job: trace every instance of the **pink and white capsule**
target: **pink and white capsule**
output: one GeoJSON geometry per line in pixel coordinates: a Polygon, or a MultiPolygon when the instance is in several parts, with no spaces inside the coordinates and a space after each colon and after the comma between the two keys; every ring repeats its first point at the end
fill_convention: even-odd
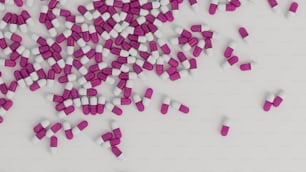
{"type": "Polygon", "coordinates": [[[112,146],[111,149],[111,150],[116,157],[121,160],[124,160],[124,156],[121,150],[116,146],[112,146]]]}
{"type": "Polygon", "coordinates": [[[142,102],[145,108],[148,107],[151,101],[151,100],[153,93],[153,89],[151,88],[147,88],[143,99],[142,102]]]}
{"type": "Polygon", "coordinates": [[[238,30],[238,31],[240,35],[244,41],[249,42],[249,34],[245,27],[240,27],[238,30]]]}
{"type": "Polygon", "coordinates": [[[82,131],[88,126],[88,122],[85,120],[84,120],[79,123],[78,124],[78,125],[73,128],[72,131],[73,135],[75,136],[81,133],[81,131],[82,131]]]}
{"type": "Polygon", "coordinates": [[[57,152],[58,146],[58,138],[56,136],[52,136],[50,139],[50,150],[52,154],[55,154],[57,152]]]}
{"type": "Polygon", "coordinates": [[[210,0],[209,10],[209,14],[212,15],[214,15],[216,12],[218,8],[218,4],[219,0],[210,0]]]}
{"type": "Polygon", "coordinates": [[[199,57],[203,51],[203,50],[205,46],[205,41],[204,40],[200,40],[197,45],[196,45],[194,49],[193,54],[195,57],[199,57]]]}
{"type": "Polygon", "coordinates": [[[230,128],[230,124],[231,124],[229,119],[227,118],[226,117],[223,121],[221,128],[220,133],[222,136],[227,136],[229,132],[230,128]]]}
{"type": "Polygon", "coordinates": [[[167,114],[168,112],[169,107],[171,103],[171,99],[170,98],[166,96],[163,100],[160,111],[162,114],[167,114]]]}
{"type": "Polygon", "coordinates": [[[44,129],[43,128],[40,132],[36,133],[32,140],[34,143],[37,143],[41,140],[46,136],[46,130],[44,129]]]}
{"type": "Polygon", "coordinates": [[[228,58],[232,56],[233,53],[237,46],[237,43],[236,43],[232,41],[233,42],[230,42],[224,52],[224,57],[228,58]]]}
{"type": "Polygon", "coordinates": [[[138,111],[143,112],[144,110],[144,105],[142,100],[140,96],[141,95],[135,94],[133,96],[133,100],[136,106],[138,111]]]}
{"type": "Polygon", "coordinates": [[[114,137],[119,139],[123,136],[122,135],[121,131],[117,122],[113,121],[111,124],[112,132],[113,130],[114,137]]]}
{"type": "Polygon", "coordinates": [[[115,114],[115,115],[120,116],[122,115],[122,109],[121,109],[117,106],[109,102],[108,101],[105,105],[106,109],[107,109],[115,114]]]}
{"type": "Polygon", "coordinates": [[[171,101],[171,107],[181,112],[186,114],[189,113],[189,107],[187,107],[187,106],[176,101],[171,101]]]}
{"type": "Polygon", "coordinates": [[[273,104],[275,98],[274,94],[270,93],[267,95],[267,96],[265,101],[263,105],[263,110],[267,112],[270,111],[271,108],[273,104]]]}
{"type": "Polygon", "coordinates": [[[46,128],[50,125],[50,121],[48,120],[45,120],[41,121],[41,122],[34,126],[33,130],[36,134],[37,133],[44,129],[46,130],[46,128]]]}
{"type": "Polygon", "coordinates": [[[252,62],[248,62],[246,63],[240,64],[240,70],[243,71],[251,71],[253,69],[253,65],[256,63],[252,62]]]}
{"type": "Polygon", "coordinates": [[[51,128],[47,130],[46,135],[48,138],[49,138],[54,135],[62,128],[62,124],[59,122],[58,122],[54,124],[50,127],[51,128]]]}
{"type": "Polygon", "coordinates": [[[63,127],[65,135],[68,140],[71,140],[73,137],[72,128],[70,123],[66,121],[63,122],[63,127]]]}
{"type": "Polygon", "coordinates": [[[275,0],[268,0],[268,2],[273,11],[278,13],[280,10],[278,4],[279,3],[275,0]]]}
{"type": "Polygon", "coordinates": [[[290,17],[295,16],[299,6],[300,5],[296,2],[292,2],[290,5],[287,15],[288,18],[292,18],[290,17]]]}
{"type": "Polygon", "coordinates": [[[280,105],[283,101],[285,97],[286,96],[284,91],[282,89],[281,92],[280,90],[278,94],[277,92],[277,94],[273,101],[273,106],[275,107],[279,107],[280,105]]]}
{"type": "Polygon", "coordinates": [[[234,65],[234,64],[238,63],[239,59],[237,56],[233,56],[231,57],[225,61],[222,65],[222,68],[227,69],[234,65]]]}

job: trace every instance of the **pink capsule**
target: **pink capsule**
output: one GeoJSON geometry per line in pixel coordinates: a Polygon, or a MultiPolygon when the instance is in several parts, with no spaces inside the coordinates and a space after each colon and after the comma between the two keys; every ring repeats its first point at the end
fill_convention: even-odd
{"type": "Polygon", "coordinates": [[[106,100],[105,97],[101,96],[98,98],[97,111],[98,112],[96,113],[101,114],[105,111],[104,110],[106,100]]]}
{"type": "Polygon", "coordinates": [[[181,112],[186,114],[189,113],[189,107],[186,106],[186,105],[179,103],[175,101],[171,101],[171,107],[181,112]]]}
{"type": "Polygon", "coordinates": [[[233,56],[228,59],[227,60],[223,65],[222,67],[224,68],[228,68],[232,66],[237,63],[238,63],[239,59],[237,56],[233,56]]]}
{"type": "Polygon", "coordinates": [[[160,39],[159,38],[158,43],[159,45],[164,54],[168,55],[172,52],[171,51],[168,45],[164,40],[160,39]]]}
{"type": "Polygon", "coordinates": [[[36,143],[41,140],[46,136],[46,131],[47,130],[43,129],[42,130],[35,134],[35,135],[32,141],[35,143],[36,143]]]}
{"type": "Polygon", "coordinates": [[[72,127],[71,127],[70,123],[69,123],[65,121],[64,123],[63,121],[63,127],[66,138],[69,140],[73,139],[72,127]]]}
{"type": "Polygon", "coordinates": [[[50,139],[50,150],[52,154],[55,154],[57,152],[58,144],[58,140],[56,136],[52,136],[50,139]]]}
{"type": "Polygon", "coordinates": [[[163,100],[160,111],[162,114],[167,114],[168,112],[169,107],[171,102],[171,99],[169,97],[165,97],[163,100]]]}
{"type": "Polygon", "coordinates": [[[111,150],[116,157],[122,160],[124,159],[122,151],[116,146],[112,146],[111,149],[111,150]]]}
{"type": "Polygon", "coordinates": [[[272,93],[269,93],[268,96],[267,96],[265,101],[263,105],[263,110],[267,112],[270,111],[271,108],[273,104],[275,97],[272,93]]]}
{"type": "Polygon", "coordinates": [[[58,123],[53,124],[50,128],[46,133],[46,136],[50,138],[50,137],[54,135],[62,128],[62,124],[60,122],[56,122],[58,123]]]}
{"type": "Polygon", "coordinates": [[[252,66],[253,62],[247,62],[249,63],[244,63],[240,65],[240,70],[243,71],[248,71],[252,70],[252,66]]]}
{"type": "Polygon", "coordinates": [[[224,118],[223,125],[222,123],[220,134],[223,136],[227,136],[229,132],[230,128],[230,120],[226,118],[225,120],[224,118]]]}
{"type": "Polygon", "coordinates": [[[227,3],[225,6],[225,10],[228,12],[230,12],[235,11],[237,7],[232,3],[227,3]]]}
{"type": "Polygon", "coordinates": [[[212,15],[214,15],[216,13],[218,6],[218,0],[210,0],[209,10],[209,14],[212,15]]]}
{"type": "Polygon", "coordinates": [[[276,12],[279,10],[278,3],[276,0],[268,0],[268,2],[275,13],[276,12]]]}
{"type": "Polygon", "coordinates": [[[36,134],[37,133],[43,130],[47,130],[45,129],[50,125],[50,121],[48,120],[44,120],[42,121],[36,125],[34,126],[33,130],[36,134]]]}
{"type": "Polygon", "coordinates": [[[141,112],[143,112],[145,107],[144,106],[143,102],[141,98],[138,94],[134,94],[133,96],[133,100],[136,106],[138,111],[141,112]]]}
{"type": "Polygon", "coordinates": [[[243,40],[248,41],[249,35],[249,34],[245,28],[246,27],[240,27],[238,31],[239,31],[239,33],[243,40]]]}
{"type": "Polygon", "coordinates": [[[18,7],[22,7],[23,5],[23,0],[14,0],[14,2],[18,7]]]}
{"type": "Polygon", "coordinates": [[[190,38],[192,37],[192,33],[189,31],[185,29],[180,27],[176,27],[175,30],[175,32],[181,36],[182,36],[189,39],[190,38]]]}
{"type": "Polygon", "coordinates": [[[237,46],[235,42],[230,42],[232,43],[229,43],[225,51],[224,52],[224,57],[228,58],[231,57],[234,51],[234,50],[236,47],[237,46]]]}
{"type": "Polygon", "coordinates": [[[31,86],[30,84],[30,89],[31,91],[35,91],[39,89],[40,88],[44,87],[46,84],[46,79],[41,79],[36,82],[34,82],[31,86]]]}
{"type": "Polygon", "coordinates": [[[203,49],[205,45],[205,41],[201,40],[200,40],[197,45],[196,45],[194,49],[193,54],[195,57],[199,57],[203,51],[203,49]]]}
{"type": "Polygon", "coordinates": [[[20,42],[22,41],[22,37],[14,33],[9,32],[5,32],[4,35],[5,37],[15,42],[21,43],[20,42]]]}
{"type": "Polygon", "coordinates": [[[105,106],[108,110],[114,113],[115,115],[120,116],[122,115],[122,108],[121,110],[118,106],[111,104],[113,103],[106,103],[105,106]]]}
{"type": "Polygon", "coordinates": [[[191,58],[189,61],[190,68],[189,69],[190,73],[193,74],[194,74],[194,72],[197,68],[197,62],[195,58],[191,58]]]}
{"type": "Polygon", "coordinates": [[[74,136],[77,135],[82,131],[88,126],[88,122],[85,120],[84,120],[80,122],[77,126],[72,129],[72,132],[74,136]]]}
{"type": "Polygon", "coordinates": [[[153,89],[151,88],[147,88],[145,94],[144,93],[144,97],[142,101],[142,102],[144,106],[144,107],[148,107],[150,103],[153,93],[153,89]]]}
{"type": "Polygon", "coordinates": [[[288,18],[290,18],[290,17],[295,15],[298,9],[299,5],[297,2],[292,2],[290,5],[287,15],[288,18]]]}
{"type": "Polygon", "coordinates": [[[114,122],[111,123],[111,127],[114,135],[114,138],[120,139],[122,136],[121,130],[120,129],[118,123],[114,121],[114,122]]]}
{"type": "Polygon", "coordinates": [[[273,101],[273,106],[277,107],[281,106],[280,105],[283,101],[285,97],[285,93],[282,89],[276,96],[273,101]]]}

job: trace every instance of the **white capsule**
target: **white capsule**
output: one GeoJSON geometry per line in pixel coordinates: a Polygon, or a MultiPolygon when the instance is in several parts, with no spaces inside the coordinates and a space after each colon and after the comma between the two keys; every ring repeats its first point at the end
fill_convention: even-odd
{"type": "Polygon", "coordinates": [[[62,59],[61,59],[57,61],[57,63],[62,70],[65,66],[65,61],[62,59]]]}
{"type": "Polygon", "coordinates": [[[88,72],[87,68],[83,66],[78,70],[82,75],[84,75],[88,73],[88,72]]]}
{"type": "Polygon", "coordinates": [[[103,96],[99,96],[98,99],[98,104],[103,104],[103,106],[106,102],[106,98],[103,96]]]}
{"type": "Polygon", "coordinates": [[[36,72],[32,72],[30,75],[30,77],[31,77],[33,81],[37,81],[39,78],[37,73],[36,72]]]}
{"type": "Polygon", "coordinates": [[[90,97],[90,105],[93,105],[94,106],[98,104],[98,100],[97,97],[90,97]]]}
{"type": "Polygon", "coordinates": [[[28,32],[27,24],[21,24],[20,26],[19,24],[19,29],[20,29],[22,33],[24,33],[28,32]]]}

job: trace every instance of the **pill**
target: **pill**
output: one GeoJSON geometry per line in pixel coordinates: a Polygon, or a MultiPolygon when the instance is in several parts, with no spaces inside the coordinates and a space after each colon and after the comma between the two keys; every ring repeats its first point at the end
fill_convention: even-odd
{"type": "Polygon", "coordinates": [[[237,44],[234,42],[230,42],[224,52],[224,57],[228,58],[231,57],[234,51],[235,48],[236,50],[237,44]]]}
{"type": "Polygon", "coordinates": [[[268,0],[268,2],[270,6],[273,10],[275,12],[279,12],[279,8],[278,3],[276,0],[268,0]]]}
{"type": "Polygon", "coordinates": [[[81,131],[82,131],[88,126],[88,122],[85,120],[83,120],[76,125],[78,126],[73,127],[72,130],[73,135],[75,136],[81,133],[81,131]]]}
{"type": "Polygon", "coordinates": [[[162,114],[167,114],[168,112],[169,107],[171,102],[171,99],[169,97],[165,97],[162,102],[162,103],[160,111],[162,114]]]}
{"type": "Polygon", "coordinates": [[[181,112],[186,114],[189,113],[189,107],[187,107],[187,106],[176,101],[171,101],[171,107],[181,112]]]}
{"type": "Polygon", "coordinates": [[[58,146],[58,138],[56,136],[52,136],[50,139],[50,150],[52,154],[55,154],[57,152],[58,146]]]}
{"type": "Polygon", "coordinates": [[[46,135],[46,136],[50,138],[50,137],[54,135],[62,128],[62,124],[59,122],[58,122],[54,124],[50,127],[51,128],[47,130],[46,135]]]}
{"type": "Polygon", "coordinates": [[[237,56],[233,56],[229,58],[222,64],[222,66],[225,70],[226,69],[236,64],[237,62],[238,64],[239,58],[237,56]]]}
{"type": "Polygon", "coordinates": [[[36,134],[37,133],[43,130],[44,129],[45,131],[50,124],[50,121],[48,120],[44,120],[42,121],[36,125],[34,126],[33,130],[36,134]]]}
{"type": "Polygon", "coordinates": [[[210,0],[209,10],[209,14],[212,15],[214,15],[216,13],[218,6],[218,0],[210,0]]]}
{"type": "Polygon", "coordinates": [[[122,109],[115,105],[109,102],[108,101],[105,105],[106,109],[107,109],[115,114],[115,115],[120,116],[122,115],[122,109]]]}
{"type": "Polygon", "coordinates": [[[263,105],[263,110],[267,112],[270,111],[271,108],[273,104],[275,98],[274,94],[270,93],[269,93],[266,98],[263,105]]]}
{"type": "Polygon", "coordinates": [[[32,141],[35,143],[37,143],[41,140],[46,136],[46,131],[47,130],[43,129],[41,131],[35,134],[35,136],[34,136],[32,141]]]}
{"type": "Polygon", "coordinates": [[[121,160],[124,160],[124,156],[121,150],[116,146],[112,146],[111,149],[111,150],[116,157],[121,160]]]}
{"type": "Polygon", "coordinates": [[[223,136],[227,136],[229,132],[230,128],[230,120],[227,118],[226,117],[223,121],[221,128],[220,134],[223,136]]]}
{"type": "Polygon", "coordinates": [[[240,64],[240,70],[243,71],[248,71],[252,70],[254,62],[248,62],[246,63],[240,64]]]}
{"type": "Polygon", "coordinates": [[[63,122],[63,127],[66,138],[69,140],[73,139],[73,137],[72,128],[70,123],[66,121],[63,122]]]}
{"type": "Polygon", "coordinates": [[[245,28],[246,27],[240,27],[238,30],[240,35],[244,41],[248,42],[249,40],[249,34],[245,28]]]}
{"type": "Polygon", "coordinates": [[[282,90],[278,92],[273,101],[273,106],[277,107],[281,106],[280,105],[283,101],[285,97],[285,92],[282,90]]]}
{"type": "Polygon", "coordinates": [[[153,93],[153,89],[151,88],[147,88],[144,96],[142,102],[145,108],[149,106],[153,93]]]}
{"type": "Polygon", "coordinates": [[[119,140],[122,136],[121,129],[119,127],[118,123],[114,121],[111,123],[111,125],[112,131],[114,135],[114,138],[119,138],[119,140]]]}
{"type": "Polygon", "coordinates": [[[287,15],[288,18],[290,18],[295,15],[296,15],[297,9],[298,11],[299,4],[296,2],[292,2],[290,5],[287,15]]]}
{"type": "Polygon", "coordinates": [[[134,93],[133,98],[134,104],[136,105],[137,109],[139,112],[143,112],[145,107],[144,106],[143,102],[140,96],[141,95],[135,94],[134,93]]]}

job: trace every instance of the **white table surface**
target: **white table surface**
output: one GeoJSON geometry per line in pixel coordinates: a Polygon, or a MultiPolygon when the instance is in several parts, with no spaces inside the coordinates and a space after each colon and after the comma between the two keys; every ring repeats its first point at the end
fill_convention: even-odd
{"type": "MultiPolygon", "coordinates": [[[[162,32],[171,37],[176,35],[170,30],[177,24],[187,28],[192,24],[204,22],[221,34],[221,39],[214,43],[214,56],[199,56],[198,64],[199,68],[196,75],[173,83],[169,81],[163,81],[154,75],[148,72],[149,81],[137,83],[136,90],[142,94],[146,86],[150,86],[156,90],[151,106],[143,113],[139,113],[134,107],[124,107],[124,113],[123,117],[117,117],[107,111],[102,117],[85,116],[79,111],[75,112],[69,120],[75,122],[86,118],[89,122],[89,127],[72,141],[67,141],[64,137],[63,133],[59,134],[59,149],[57,155],[51,155],[48,151],[48,140],[35,144],[30,141],[33,136],[32,127],[42,119],[47,118],[53,122],[57,121],[53,104],[47,101],[43,96],[51,90],[43,89],[34,93],[27,90],[18,90],[14,100],[14,106],[5,117],[5,121],[0,127],[0,172],[49,172],[53,171],[74,172],[88,171],[93,172],[184,172],[188,171],[199,172],[296,172],[305,171],[306,148],[306,21],[305,1],[300,0],[300,8],[297,16],[288,21],[284,16],[291,0],[279,0],[282,14],[274,14],[265,0],[253,0],[254,2],[245,2],[239,10],[233,13],[219,13],[213,17],[207,14],[208,3],[201,0],[199,7],[195,12],[185,3],[182,7],[179,14],[174,23],[162,26],[162,32]],[[127,160],[123,161],[117,160],[109,151],[97,145],[94,141],[96,137],[110,128],[109,122],[113,119],[117,120],[123,131],[121,147],[127,160]],[[220,69],[220,64],[225,58],[221,55],[229,39],[237,40],[239,44],[236,53],[242,61],[254,60],[258,64],[252,72],[240,72],[237,66],[227,70],[220,69]],[[190,106],[190,114],[184,115],[172,109],[165,117],[159,113],[160,100],[164,93],[190,106]],[[287,92],[287,96],[280,108],[273,108],[270,113],[263,112],[261,106],[267,92],[275,92],[282,88],[287,92]],[[225,115],[231,118],[232,124],[230,133],[228,137],[221,137],[219,133],[220,122],[225,115]],[[240,26],[246,26],[251,36],[251,42],[247,45],[240,38],[236,29],[240,26]]],[[[31,15],[37,15],[41,5],[39,1],[31,10],[31,15]]],[[[71,9],[76,7],[78,3],[86,3],[79,0],[69,2],[71,9]]],[[[45,27],[38,26],[32,29],[39,33],[45,33],[45,27]]],[[[14,8],[15,13],[21,10],[14,8]]],[[[7,81],[11,76],[6,75],[7,81]]]]}

